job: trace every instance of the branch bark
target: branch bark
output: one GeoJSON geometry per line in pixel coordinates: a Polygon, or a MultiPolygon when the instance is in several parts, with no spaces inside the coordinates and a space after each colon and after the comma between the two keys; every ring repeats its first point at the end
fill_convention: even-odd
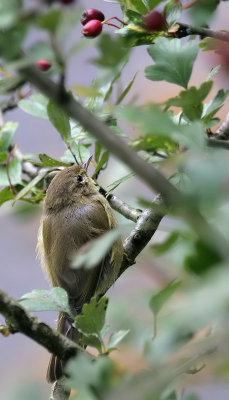
{"type": "MultiPolygon", "coordinates": [[[[129,236],[125,239],[123,247],[124,247],[124,259],[121,267],[119,272],[119,276],[128,268],[135,263],[136,258],[148,243],[151,239],[156,231],[160,223],[163,216],[162,214],[158,214],[152,209],[147,209],[142,212],[138,219],[134,229],[131,232],[129,236]]],[[[162,204],[161,196],[159,195],[154,198],[153,204],[158,205],[162,204]]]]}
{"type": "Polygon", "coordinates": [[[11,297],[7,293],[0,289],[0,312],[13,326],[16,330],[24,334],[32,339],[44,347],[50,352],[63,359],[63,360],[67,360],[75,355],[78,351],[82,351],[82,348],[59,333],[30,313],[16,301],[11,297]]]}
{"type": "Polygon", "coordinates": [[[176,35],[180,38],[185,37],[191,35],[198,35],[202,37],[210,37],[220,41],[229,42],[229,33],[225,32],[214,31],[207,28],[199,27],[195,27],[182,23],[178,23],[179,27],[178,32],[177,30],[176,35]]]}

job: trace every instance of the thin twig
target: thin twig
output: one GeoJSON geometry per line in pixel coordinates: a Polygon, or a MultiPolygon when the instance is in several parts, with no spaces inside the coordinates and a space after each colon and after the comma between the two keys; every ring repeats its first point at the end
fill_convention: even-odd
{"type": "Polygon", "coordinates": [[[106,197],[110,204],[113,209],[118,212],[126,218],[136,223],[138,219],[142,213],[142,210],[136,209],[130,206],[112,193],[107,194],[106,190],[100,186],[100,193],[105,197],[106,197]]]}
{"type": "Polygon", "coordinates": [[[15,145],[11,151],[9,153],[7,157],[6,164],[6,172],[9,183],[10,188],[12,191],[15,197],[17,194],[17,192],[15,187],[12,183],[9,171],[9,164],[10,160],[14,153],[17,148],[17,145],[15,145]]]}

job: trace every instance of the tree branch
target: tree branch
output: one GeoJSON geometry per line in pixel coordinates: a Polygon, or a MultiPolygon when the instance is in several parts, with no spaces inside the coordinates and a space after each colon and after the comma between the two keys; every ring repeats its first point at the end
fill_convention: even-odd
{"type": "MultiPolygon", "coordinates": [[[[136,224],[135,228],[131,232],[129,236],[125,239],[123,247],[124,247],[124,257],[122,265],[119,272],[119,276],[128,268],[135,263],[135,259],[149,242],[156,231],[164,215],[157,214],[153,209],[145,209],[139,217],[136,224]]],[[[154,198],[153,204],[158,205],[162,204],[162,200],[160,194],[154,198]]]]}
{"type": "Polygon", "coordinates": [[[128,165],[147,184],[154,190],[161,194],[166,204],[175,204],[181,197],[181,195],[177,189],[155,168],[151,165],[147,163],[133,150],[122,140],[116,135],[112,129],[97,118],[90,112],[86,109],[67,92],[62,92],[61,97],[58,85],[53,82],[42,74],[35,66],[24,68],[22,71],[28,81],[36,86],[40,90],[50,99],[52,100],[64,110],[68,116],[80,123],[89,133],[95,137],[114,155],[121,161],[128,165]]]}
{"type": "Polygon", "coordinates": [[[206,142],[209,147],[220,148],[229,150],[229,142],[225,140],[223,140],[215,139],[213,135],[213,137],[208,139],[207,140],[206,142]]]}
{"type": "Polygon", "coordinates": [[[229,42],[229,33],[225,32],[214,31],[207,28],[199,27],[193,27],[189,25],[182,23],[178,23],[179,27],[175,35],[180,38],[185,37],[191,35],[198,35],[202,37],[209,37],[226,42],[229,42]]]}
{"type": "Polygon", "coordinates": [[[106,197],[110,204],[113,209],[122,215],[127,219],[132,220],[130,221],[136,222],[142,213],[142,210],[136,209],[130,206],[119,198],[111,193],[107,194],[106,190],[100,186],[100,190],[99,190],[102,195],[106,197]]]}
{"type": "Polygon", "coordinates": [[[116,157],[127,165],[152,189],[161,195],[162,200],[166,206],[173,207],[173,211],[184,218],[192,228],[206,244],[212,246],[221,256],[223,260],[229,260],[229,246],[227,240],[213,227],[203,218],[197,207],[187,208],[186,197],[179,191],[153,166],[145,161],[119,137],[115,134],[113,130],[86,109],[68,93],[66,91],[62,91],[60,96],[59,86],[46,77],[34,66],[22,68],[22,72],[28,81],[36,86],[39,90],[63,109],[69,117],[80,123],[85,130],[95,137],[116,157]]]}
{"type": "Polygon", "coordinates": [[[64,360],[67,360],[75,355],[79,350],[82,351],[82,348],[59,333],[55,330],[54,330],[46,324],[30,313],[16,301],[11,297],[7,293],[0,289],[0,312],[13,326],[16,330],[24,334],[32,339],[47,349],[49,352],[54,354],[64,360]]]}

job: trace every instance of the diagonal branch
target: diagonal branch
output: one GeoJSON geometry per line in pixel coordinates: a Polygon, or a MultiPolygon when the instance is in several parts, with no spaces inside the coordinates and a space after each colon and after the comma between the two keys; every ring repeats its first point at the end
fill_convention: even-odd
{"type": "Polygon", "coordinates": [[[16,330],[24,334],[32,339],[47,349],[48,351],[65,360],[67,360],[76,354],[78,350],[82,351],[82,348],[76,344],[54,330],[46,324],[30,313],[16,301],[11,297],[7,293],[0,289],[0,312],[13,326],[16,330]]]}
{"type": "Polygon", "coordinates": [[[30,67],[27,67],[22,70],[28,81],[36,86],[43,93],[63,109],[67,115],[81,124],[89,133],[95,137],[114,155],[121,161],[128,165],[139,177],[154,190],[162,195],[162,197],[165,203],[172,204],[177,203],[182,196],[178,190],[155,168],[147,163],[133,150],[122,140],[116,135],[112,129],[87,110],[66,91],[60,96],[59,86],[46,77],[34,66],[30,67]]]}
{"type": "MultiPolygon", "coordinates": [[[[125,239],[123,247],[124,247],[124,254],[125,254],[123,262],[119,272],[119,276],[128,268],[135,263],[135,259],[149,242],[157,230],[163,216],[162,214],[158,214],[152,209],[145,209],[139,217],[135,226],[128,237],[125,239]]],[[[162,203],[161,196],[159,195],[154,198],[153,204],[158,206],[162,203]]]]}
{"type": "Polygon", "coordinates": [[[152,189],[161,195],[162,200],[166,206],[173,207],[173,211],[186,220],[192,228],[206,244],[212,246],[221,256],[223,260],[229,260],[229,246],[227,241],[215,228],[210,225],[195,206],[191,207],[187,207],[186,197],[179,191],[153,166],[144,161],[140,156],[112,131],[113,130],[86,109],[67,92],[62,90],[60,95],[59,86],[46,77],[34,66],[22,68],[22,72],[28,81],[37,87],[45,95],[65,111],[68,116],[81,124],[85,130],[95,137],[116,157],[127,165],[152,189]]]}
{"type": "Polygon", "coordinates": [[[210,37],[220,41],[229,42],[229,33],[227,32],[214,31],[210,29],[201,27],[195,27],[182,23],[178,23],[179,28],[178,29],[175,33],[175,37],[176,36],[180,38],[185,37],[191,35],[198,35],[202,37],[210,37]]]}

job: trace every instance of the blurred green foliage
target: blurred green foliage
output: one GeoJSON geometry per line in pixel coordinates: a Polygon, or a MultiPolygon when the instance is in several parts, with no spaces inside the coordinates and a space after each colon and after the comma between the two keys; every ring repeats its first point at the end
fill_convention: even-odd
{"type": "MultiPolygon", "coordinates": [[[[142,158],[166,172],[168,178],[185,196],[183,215],[190,214],[196,206],[215,230],[221,234],[227,243],[229,231],[229,162],[227,150],[208,146],[207,137],[220,139],[215,133],[219,110],[223,107],[229,91],[222,88],[213,96],[215,74],[220,71],[218,66],[209,71],[209,78],[197,87],[189,85],[189,81],[200,51],[210,51],[217,43],[209,38],[183,40],[166,30],[184,17],[199,26],[210,24],[220,1],[195,1],[188,11],[182,8],[182,2],[173,0],[119,0],[125,23],[113,34],[103,33],[96,42],[98,57],[91,61],[100,69],[90,88],[81,86],[78,81],[68,92],[113,130],[113,134],[126,141],[142,158]],[[145,68],[145,77],[153,89],[153,81],[162,81],[180,86],[180,93],[160,104],[151,103],[136,105],[131,97],[134,92],[136,75],[130,76],[125,88],[121,84],[123,71],[131,61],[132,47],[148,44],[147,51],[153,63],[145,68]],[[163,7],[168,26],[161,32],[147,32],[142,25],[143,15],[157,6],[163,7]],[[123,120],[130,128],[135,127],[135,135],[127,134],[123,127],[123,120]]],[[[79,400],[153,400],[180,400],[177,389],[185,384],[186,374],[200,363],[209,362],[216,379],[220,371],[228,370],[228,324],[224,323],[228,318],[229,293],[228,288],[228,259],[222,260],[217,251],[204,243],[195,231],[185,224],[177,225],[177,221],[168,233],[145,252],[149,264],[148,272],[154,274],[153,259],[157,257],[170,268],[162,268],[161,288],[140,289],[128,297],[128,292],[111,302],[107,311],[107,298],[92,298],[89,304],[85,304],[81,315],[72,317],[66,292],[60,288],[54,288],[49,291],[35,289],[21,298],[20,302],[30,311],[54,310],[68,313],[81,333],[81,345],[94,347],[97,351],[93,361],[86,351],[68,362],[66,369],[68,376],[66,385],[75,390],[72,398],[79,400]],[[123,366],[117,356],[113,361],[109,354],[117,348],[127,356],[133,352],[143,361],[133,369],[123,366]],[[111,328],[106,322],[112,320],[111,328]]],[[[23,216],[42,201],[45,195],[46,181],[58,169],[75,163],[75,157],[82,164],[93,154],[94,177],[102,183],[103,170],[111,171],[110,153],[78,123],[70,118],[42,93],[25,93],[25,78],[20,75],[24,65],[34,65],[39,58],[45,58],[52,63],[52,68],[43,74],[55,82],[63,84],[69,59],[92,42],[79,37],[69,49],[67,37],[79,22],[81,12],[77,7],[64,7],[57,1],[31,10],[18,0],[0,0],[0,50],[1,54],[0,83],[1,107],[3,115],[7,108],[15,107],[37,118],[49,120],[63,140],[63,155],[56,161],[51,154],[25,154],[18,158],[14,138],[18,123],[2,121],[0,131],[0,205],[9,202],[16,205],[16,214],[23,216]],[[27,42],[34,30],[43,33],[45,40],[34,40],[28,47],[27,42]],[[32,176],[23,168],[27,160],[38,170],[32,176]]],[[[77,256],[74,267],[85,265],[91,269],[109,249],[119,232],[113,231],[91,244],[90,249],[77,256]]],[[[107,189],[111,193],[120,185],[125,185],[134,174],[128,170],[118,179],[108,182],[107,189]]],[[[30,385],[17,393],[15,400],[38,399],[38,392],[30,385]]],[[[139,188],[133,187],[132,195],[133,203],[138,204],[139,188]]],[[[198,400],[196,395],[183,395],[182,400],[198,400]]],[[[152,200],[142,199],[141,203],[150,208],[152,200]]],[[[162,209],[173,216],[175,211],[171,208],[162,209]]]]}

